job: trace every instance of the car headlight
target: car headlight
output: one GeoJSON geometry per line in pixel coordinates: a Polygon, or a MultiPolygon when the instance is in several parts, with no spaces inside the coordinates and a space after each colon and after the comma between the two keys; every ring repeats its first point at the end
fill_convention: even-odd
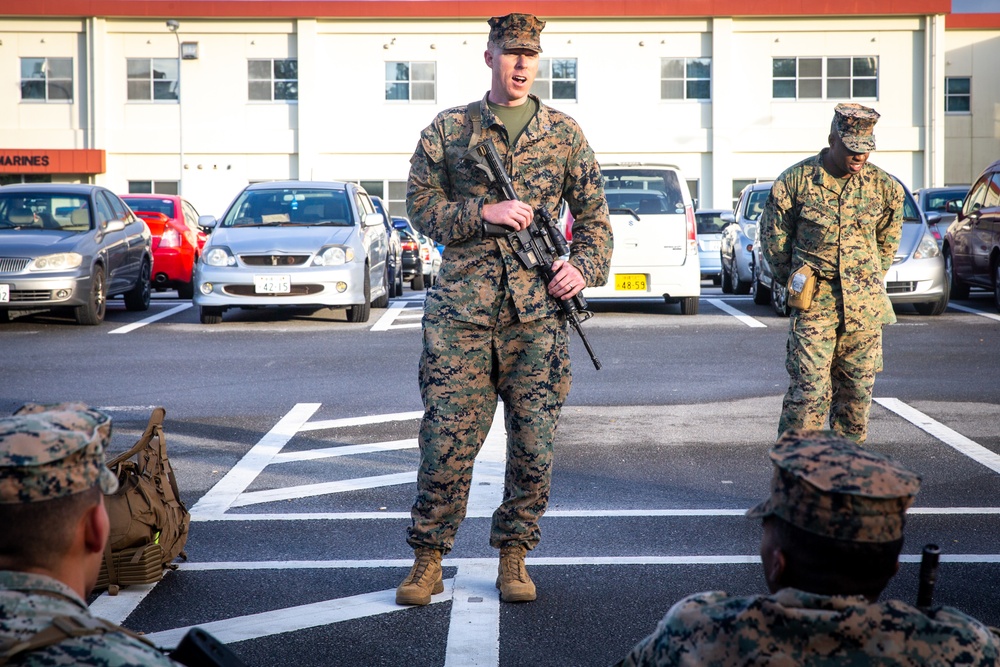
{"type": "Polygon", "coordinates": [[[354,260],[355,256],[354,249],[350,247],[332,246],[322,250],[316,257],[314,261],[314,265],[325,266],[333,266],[345,264],[354,260]]]}
{"type": "Polygon", "coordinates": [[[36,258],[30,262],[28,269],[31,271],[61,271],[79,267],[82,263],[82,256],[77,253],[57,253],[36,258]]]}
{"type": "Polygon", "coordinates": [[[229,249],[221,246],[216,246],[210,248],[202,254],[202,260],[206,265],[218,267],[233,266],[237,263],[235,259],[229,249]]]}
{"type": "Polygon", "coordinates": [[[913,258],[918,259],[933,258],[940,255],[940,250],[936,241],[931,234],[925,233],[922,237],[915,252],[913,254],[913,258]]]}

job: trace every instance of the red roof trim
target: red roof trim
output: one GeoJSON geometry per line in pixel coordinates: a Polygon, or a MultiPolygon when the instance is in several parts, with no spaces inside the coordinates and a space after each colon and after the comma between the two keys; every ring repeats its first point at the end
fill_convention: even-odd
{"type": "Polygon", "coordinates": [[[966,14],[951,14],[946,17],[946,29],[1000,29],[1000,13],[987,14],[983,13],[970,13],[966,14]]]}
{"type": "Polygon", "coordinates": [[[886,0],[876,3],[869,0],[526,0],[515,4],[499,0],[36,0],[32,2],[3,3],[14,6],[0,9],[0,16],[54,17],[59,16],[85,17],[230,18],[470,18],[505,14],[513,10],[531,12],[542,17],[611,18],[714,16],[801,16],[904,15],[949,14],[952,0],[886,0]]]}

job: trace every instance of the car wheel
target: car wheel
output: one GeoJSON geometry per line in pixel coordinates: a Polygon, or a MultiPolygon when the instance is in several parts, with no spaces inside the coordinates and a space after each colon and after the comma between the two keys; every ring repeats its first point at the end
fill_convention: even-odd
{"type": "Polygon", "coordinates": [[[394,296],[399,297],[403,295],[404,285],[402,271],[397,263],[397,268],[395,272],[395,279],[394,296]]]}
{"type": "Polygon", "coordinates": [[[390,288],[389,281],[388,270],[386,269],[383,273],[383,294],[371,303],[373,307],[380,308],[386,308],[389,303],[390,288]]]}
{"type": "Polygon", "coordinates": [[[711,279],[713,286],[720,286],[721,282],[721,275],[716,275],[711,277],[711,279]]]}
{"type": "Polygon", "coordinates": [[[723,259],[721,266],[721,289],[724,294],[733,294],[733,281],[732,277],[727,269],[727,265],[723,259]]]}
{"type": "Polygon", "coordinates": [[[103,321],[106,310],[106,290],[105,275],[103,267],[98,265],[94,268],[90,292],[87,303],[74,308],[74,315],[78,324],[85,325],[98,325],[103,321]]]}
{"type": "Polygon", "coordinates": [[[0,309],[0,323],[9,323],[13,319],[8,309],[0,309]]]}
{"type": "Polygon", "coordinates": [[[751,281],[740,281],[737,263],[736,259],[734,255],[730,269],[731,279],[733,286],[733,293],[740,295],[744,295],[749,294],[752,283],[751,281]]]}
{"type": "Polygon", "coordinates": [[[212,307],[204,306],[200,308],[200,322],[203,324],[218,324],[222,322],[224,309],[220,307],[212,307]]]}
{"type": "Polygon", "coordinates": [[[759,273],[756,269],[754,272],[753,286],[753,300],[756,305],[766,305],[770,303],[771,295],[771,290],[764,286],[760,280],[759,273]]]}
{"type": "Polygon", "coordinates": [[[411,282],[411,288],[414,290],[421,290],[425,289],[425,284],[424,277],[422,273],[417,273],[414,277],[411,282]]]}
{"type": "Polygon", "coordinates": [[[789,317],[789,309],[787,305],[787,293],[786,289],[783,285],[779,285],[777,282],[773,282],[772,287],[770,291],[772,308],[779,317],[789,317]]]}
{"type": "Polygon", "coordinates": [[[198,257],[195,257],[190,280],[188,283],[179,285],[176,289],[180,299],[192,299],[194,295],[194,286],[195,284],[194,279],[195,267],[198,261],[198,257]]]}
{"type": "Polygon", "coordinates": [[[370,294],[370,269],[366,267],[363,292],[364,294],[364,303],[358,304],[348,307],[346,312],[348,322],[360,323],[367,322],[370,316],[371,301],[370,294]]]}
{"type": "Polygon", "coordinates": [[[680,310],[682,315],[697,315],[699,311],[699,297],[685,297],[680,299],[680,310]]]}
{"type": "Polygon", "coordinates": [[[969,285],[963,282],[955,275],[954,271],[953,260],[950,248],[946,248],[944,254],[945,277],[949,287],[951,298],[962,299],[967,299],[969,296],[969,285]]]}
{"type": "Polygon", "coordinates": [[[136,283],[129,291],[124,294],[124,298],[126,309],[130,311],[144,311],[149,309],[152,289],[150,280],[151,274],[151,268],[150,264],[147,260],[143,260],[138,279],[136,283]]]}

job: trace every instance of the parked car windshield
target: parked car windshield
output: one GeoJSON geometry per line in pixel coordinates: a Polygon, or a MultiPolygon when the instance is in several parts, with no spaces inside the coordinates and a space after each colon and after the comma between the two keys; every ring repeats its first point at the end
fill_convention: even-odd
{"type": "Polygon", "coordinates": [[[160,199],[133,197],[123,196],[122,198],[129,207],[134,211],[143,211],[161,213],[170,218],[176,217],[174,212],[175,208],[173,201],[168,199],[160,199]]]}
{"type": "Polygon", "coordinates": [[[227,212],[221,224],[222,227],[320,225],[350,226],[354,224],[346,190],[274,188],[276,189],[245,190],[227,212]]]}
{"type": "Polygon", "coordinates": [[[2,193],[0,197],[0,233],[11,230],[36,229],[47,229],[71,232],[85,232],[91,229],[91,218],[86,197],[56,193],[34,194],[2,193]]]}
{"type": "Polygon", "coordinates": [[[968,187],[963,187],[946,190],[936,191],[927,194],[924,204],[924,210],[930,212],[930,211],[945,212],[947,204],[954,201],[963,201],[968,191],[968,187]]]}
{"type": "Polygon", "coordinates": [[[670,169],[644,168],[608,168],[603,172],[609,209],[629,209],[639,214],[648,213],[684,213],[684,201],[676,170],[670,169]]]}
{"type": "Polygon", "coordinates": [[[696,212],[695,216],[698,234],[719,234],[726,227],[728,223],[722,219],[722,211],[709,213],[707,212],[696,212]]]}

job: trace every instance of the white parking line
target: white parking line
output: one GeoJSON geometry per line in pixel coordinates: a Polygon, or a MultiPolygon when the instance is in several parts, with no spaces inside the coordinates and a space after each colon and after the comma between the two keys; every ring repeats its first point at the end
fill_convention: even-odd
{"type": "Polygon", "coordinates": [[[706,299],[707,302],[717,308],[733,316],[748,326],[754,328],[767,328],[767,325],[754,318],[744,314],[720,299],[706,299]]]}
{"type": "Polygon", "coordinates": [[[926,415],[896,398],[876,398],[877,403],[900,416],[939,440],[972,459],[996,472],[1000,473],[1000,455],[993,452],[926,415]]]}
{"type": "Polygon", "coordinates": [[[158,314],[150,316],[141,320],[110,331],[109,334],[125,334],[147,325],[151,323],[185,310],[192,307],[192,303],[185,303],[158,314]]]}
{"type": "Polygon", "coordinates": [[[393,300],[387,310],[377,322],[371,327],[370,331],[386,331],[391,329],[408,328],[417,328],[421,326],[420,322],[399,324],[398,321],[406,319],[422,319],[423,311],[423,299],[406,300],[402,298],[397,300],[393,300]],[[413,308],[410,304],[419,304],[419,308],[413,308]]]}
{"type": "Polygon", "coordinates": [[[994,313],[990,313],[982,311],[965,306],[949,302],[948,307],[951,308],[970,313],[994,320],[1000,321],[1000,315],[994,313]]]}

